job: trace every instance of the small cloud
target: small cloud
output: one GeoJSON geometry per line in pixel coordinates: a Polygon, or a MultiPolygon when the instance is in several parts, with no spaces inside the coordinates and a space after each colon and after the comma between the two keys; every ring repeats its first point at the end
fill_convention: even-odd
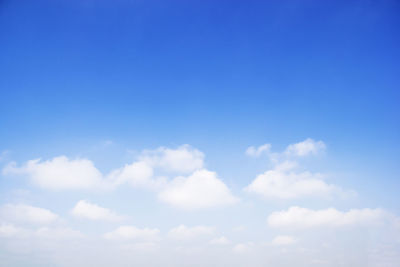
{"type": "Polygon", "coordinates": [[[332,208],[320,210],[313,210],[294,206],[285,211],[274,212],[268,216],[267,222],[270,227],[282,227],[299,229],[301,228],[324,227],[328,226],[333,227],[348,226],[355,225],[376,224],[382,222],[387,217],[387,213],[380,209],[353,209],[346,212],[342,212],[332,208]]]}
{"type": "Polygon", "coordinates": [[[104,234],[104,238],[106,239],[113,240],[142,240],[151,241],[158,240],[159,238],[159,229],[155,228],[154,229],[148,228],[138,228],[134,226],[121,226],[119,227],[113,231],[104,234]]]}
{"type": "Polygon", "coordinates": [[[206,170],[198,170],[188,177],[177,177],[167,184],[166,188],[159,193],[159,199],[164,202],[176,207],[189,210],[214,207],[219,206],[224,206],[236,203],[238,199],[232,195],[229,189],[221,180],[217,178],[216,173],[206,170]]]}
{"type": "Polygon", "coordinates": [[[282,246],[291,245],[297,242],[297,240],[291,236],[283,235],[279,236],[277,236],[272,240],[272,244],[276,246],[282,246]]]}
{"type": "Polygon", "coordinates": [[[250,242],[246,242],[248,243],[240,243],[236,245],[233,247],[233,251],[237,253],[244,253],[248,252],[252,250],[254,246],[254,243],[250,242]]]}
{"type": "Polygon", "coordinates": [[[258,147],[251,146],[247,148],[246,152],[246,156],[247,155],[251,157],[258,157],[262,155],[262,154],[266,154],[270,152],[271,145],[269,144],[265,144],[258,147]]]}
{"type": "Polygon", "coordinates": [[[53,223],[59,220],[59,216],[56,214],[46,209],[22,204],[4,204],[0,209],[0,217],[5,220],[8,221],[20,223],[34,224],[41,225],[45,225],[53,223]]]}
{"type": "Polygon", "coordinates": [[[213,239],[210,242],[210,244],[217,245],[226,245],[231,243],[226,237],[222,236],[221,237],[213,239]]]}
{"type": "Polygon", "coordinates": [[[83,218],[91,220],[106,221],[113,221],[111,222],[119,221],[123,220],[123,217],[116,214],[110,210],[89,202],[85,200],[80,200],[75,206],[70,213],[76,217],[83,218]]]}
{"type": "Polygon", "coordinates": [[[299,143],[289,145],[285,151],[285,154],[288,155],[302,157],[309,155],[315,155],[325,150],[326,146],[324,142],[320,141],[314,141],[313,139],[309,138],[299,143]]]}
{"type": "Polygon", "coordinates": [[[188,226],[183,225],[179,225],[179,226],[172,229],[168,232],[168,236],[172,239],[185,241],[197,238],[203,236],[211,235],[214,233],[215,229],[214,227],[202,226],[186,227],[188,226]]]}

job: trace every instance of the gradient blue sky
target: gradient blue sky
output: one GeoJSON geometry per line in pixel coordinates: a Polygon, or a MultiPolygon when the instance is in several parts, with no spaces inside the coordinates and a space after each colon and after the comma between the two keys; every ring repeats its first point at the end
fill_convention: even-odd
{"type": "MultiPolygon", "coordinates": [[[[143,150],[164,147],[176,148],[183,144],[188,144],[204,153],[207,168],[216,172],[237,196],[259,174],[271,167],[263,160],[248,159],[244,153],[248,147],[271,143],[273,151],[284,151],[287,146],[311,138],[326,143],[326,150],[321,157],[301,163],[314,171],[328,173],[332,183],[357,191],[357,198],[308,204],[313,208],[335,207],[344,210],[352,208],[383,208],[400,215],[399,201],[400,175],[399,161],[400,139],[400,3],[396,1],[206,1],[51,0],[21,1],[0,0],[0,147],[2,168],[13,161],[20,165],[29,160],[39,158],[46,160],[62,155],[72,158],[89,158],[103,174],[129,163],[143,150]]],[[[98,204],[121,205],[118,197],[97,195],[56,194],[38,189],[24,179],[12,179],[3,174],[0,183],[0,203],[15,202],[14,190],[28,190],[30,205],[44,207],[61,213],[81,198],[89,198],[98,204]]],[[[159,218],[171,211],[158,207],[158,203],[145,193],[137,193],[155,209],[160,209],[154,217],[148,212],[143,212],[143,222],[159,218]]],[[[252,199],[261,210],[286,209],[294,203],[282,202],[268,203],[252,199]]],[[[240,212],[228,207],[228,215],[247,211],[242,206],[240,212]]],[[[201,212],[200,218],[210,223],[209,214],[201,212]]],[[[185,213],[177,212],[176,217],[187,220],[185,213]]],[[[263,225],[268,214],[264,212],[259,223],[263,225]]],[[[222,215],[217,219],[221,228],[224,223],[222,215]]],[[[248,220],[251,225],[256,218],[249,215],[248,220]]]]}

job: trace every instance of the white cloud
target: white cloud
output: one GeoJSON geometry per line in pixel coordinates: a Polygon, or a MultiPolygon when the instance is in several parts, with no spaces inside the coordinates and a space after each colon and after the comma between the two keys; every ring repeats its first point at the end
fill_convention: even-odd
{"type": "Polygon", "coordinates": [[[98,171],[90,160],[86,159],[77,159],[71,160],[64,156],[60,156],[52,159],[53,160],[41,161],[40,159],[30,160],[22,167],[16,167],[15,163],[12,163],[6,167],[3,171],[4,174],[20,174],[27,175],[33,183],[43,188],[52,190],[71,189],[89,189],[96,188],[102,185],[102,174],[98,171]]]}
{"type": "Polygon", "coordinates": [[[258,147],[251,146],[247,148],[246,153],[246,155],[253,157],[258,157],[262,155],[264,153],[269,153],[270,151],[271,145],[269,144],[265,144],[258,147]]]}
{"type": "Polygon", "coordinates": [[[326,146],[324,142],[320,141],[314,141],[313,139],[309,138],[299,143],[289,145],[285,151],[285,154],[290,155],[302,157],[304,156],[311,155],[309,154],[315,155],[325,150],[326,146]]]}
{"type": "Polygon", "coordinates": [[[72,239],[81,238],[85,236],[80,232],[79,231],[64,227],[58,228],[53,228],[43,227],[35,231],[34,235],[39,238],[48,239],[72,239]]]}
{"type": "Polygon", "coordinates": [[[186,209],[194,209],[207,208],[232,204],[239,200],[231,194],[229,189],[222,181],[217,178],[216,174],[217,173],[202,169],[204,170],[197,170],[187,178],[183,177],[178,177],[172,180],[166,187],[166,188],[159,193],[159,199],[162,201],[179,208],[186,209]]]}
{"type": "Polygon", "coordinates": [[[8,223],[4,223],[0,225],[0,237],[6,237],[8,238],[13,237],[11,238],[18,237],[22,237],[27,236],[28,232],[28,231],[22,228],[14,226],[13,224],[8,223]]]}
{"type": "Polygon", "coordinates": [[[279,236],[277,236],[272,240],[272,244],[278,246],[292,245],[293,244],[297,242],[297,240],[291,236],[283,235],[279,236]]]}
{"type": "Polygon", "coordinates": [[[225,245],[230,244],[230,242],[225,236],[221,236],[221,237],[213,239],[210,242],[210,244],[217,245],[225,245]]]}
{"type": "Polygon", "coordinates": [[[49,224],[55,222],[59,219],[58,215],[46,209],[31,206],[22,204],[6,204],[0,208],[0,214],[1,218],[7,221],[17,222],[20,223],[39,224],[43,225],[44,224],[49,224]]]}
{"type": "Polygon", "coordinates": [[[93,220],[112,221],[120,221],[124,218],[123,217],[116,214],[110,210],[91,203],[85,200],[80,200],[71,211],[71,214],[77,217],[93,220]]]}
{"type": "Polygon", "coordinates": [[[244,253],[248,252],[253,249],[254,245],[254,243],[250,242],[246,242],[248,243],[240,243],[236,245],[233,247],[233,251],[237,253],[244,253]]]}
{"type": "Polygon", "coordinates": [[[158,240],[159,238],[159,233],[160,231],[156,228],[153,229],[149,228],[138,228],[134,226],[121,226],[111,232],[104,234],[104,238],[111,240],[147,240],[145,241],[154,240],[158,240]]]}
{"type": "Polygon", "coordinates": [[[334,185],[328,184],[321,179],[323,175],[319,174],[314,174],[307,171],[301,172],[295,172],[296,163],[290,162],[285,162],[274,167],[274,169],[266,171],[266,172],[257,176],[250,185],[244,189],[248,192],[255,193],[267,198],[292,199],[307,196],[319,196],[326,197],[336,192],[341,193],[341,189],[334,185]]]}
{"type": "Polygon", "coordinates": [[[270,214],[267,220],[268,225],[272,227],[304,228],[321,227],[336,227],[352,225],[356,225],[375,224],[380,222],[386,217],[386,213],[380,209],[353,209],[346,212],[342,212],[332,208],[320,210],[313,210],[294,206],[285,211],[274,212],[270,214]]]}
{"type": "Polygon", "coordinates": [[[186,227],[188,226],[183,225],[179,225],[179,226],[172,229],[168,232],[168,236],[173,239],[180,240],[191,240],[191,239],[206,235],[210,235],[214,233],[215,229],[214,227],[202,226],[186,227]]]}
{"type": "Polygon", "coordinates": [[[144,161],[138,161],[131,164],[127,164],[122,168],[112,171],[108,176],[108,181],[110,181],[113,185],[117,186],[122,184],[127,183],[134,187],[141,187],[145,188],[156,189],[165,184],[165,179],[161,178],[155,179],[153,176],[154,172],[152,167],[148,162],[144,161]]]}
{"type": "Polygon", "coordinates": [[[188,145],[183,145],[175,149],[161,147],[155,150],[146,150],[141,154],[140,160],[148,162],[151,166],[160,167],[165,170],[174,172],[185,173],[189,173],[199,169],[203,168],[204,164],[204,154],[200,151],[188,145]]]}

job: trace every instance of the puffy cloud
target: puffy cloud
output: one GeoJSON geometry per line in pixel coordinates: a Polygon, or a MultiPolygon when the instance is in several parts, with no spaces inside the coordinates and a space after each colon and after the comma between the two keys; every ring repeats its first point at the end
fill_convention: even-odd
{"type": "Polygon", "coordinates": [[[141,229],[134,226],[121,226],[119,227],[113,231],[104,234],[104,238],[106,239],[113,240],[146,240],[146,241],[159,239],[159,229],[155,228],[154,229],[148,228],[143,228],[141,229]]]}
{"type": "Polygon", "coordinates": [[[65,227],[58,227],[54,228],[46,227],[42,227],[36,230],[31,230],[31,229],[14,226],[13,224],[4,223],[0,225],[0,237],[17,238],[29,238],[29,240],[52,239],[58,240],[61,239],[72,239],[81,238],[85,236],[81,232],[65,227]]]}
{"type": "Polygon", "coordinates": [[[271,146],[270,144],[265,144],[258,147],[251,146],[247,148],[246,153],[246,155],[253,157],[258,157],[262,155],[264,153],[269,153],[271,146]]]}
{"type": "Polygon", "coordinates": [[[115,170],[111,172],[109,177],[117,184],[121,184],[127,182],[131,183],[133,185],[142,185],[146,186],[152,178],[153,174],[153,169],[147,162],[135,162],[131,164],[126,164],[123,168],[115,170]]]}
{"type": "Polygon", "coordinates": [[[335,192],[340,193],[342,190],[334,185],[328,184],[321,179],[323,175],[319,174],[314,174],[307,171],[303,172],[295,172],[296,163],[290,162],[285,162],[274,167],[275,168],[257,176],[245,190],[249,192],[258,194],[264,197],[269,198],[292,199],[307,196],[328,196],[335,192]]]}
{"type": "Polygon", "coordinates": [[[60,156],[52,159],[53,160],[41,161],[40,159],[30,160],[22,167],[16,167],[15,163],[8,165],[2,172],[6,174],[23,174],[28,176],[34,184],[46,189],[56,190],[67,189],[87,189],[96,188],[102,185],[102,174],[99,172],[91,161],[86,159],[77,159],[71,160],[64,156],[60,156]]]}
{"type": "Polygon", "coordinates": [[[172,229],[168,232],[168,236],[173,239],[180,240],[191,240],[191,239],[206,235],[210,235],[214,233],[215,229],[214,227],[202,226],[186,227],[188,226],[183,225],[179,225],[179,226],[172,229]]]}
{"type": "Polygon", "coordinates": [[[124,218],[123,217],[116,214],[110,210],[91,203],[85,200],[80,200],[71,211],[71,214],[77,217],[93,220],[112,221],[120,221],[124,218]]]}
{"type": "Polygon", "coordinates": [[[56,240],[63,239],[72,239],[81,238],[85,236],[79,231],[69,228],[63,227],[57,228],[53,228],[43,227],[35,231],[34,235],[39,238],[48,239],[58,239],[56,240]]]}
{"type": "Polygon", "coordinates": [[[1,224],[0,225],[0,237],[4,237],[8,238],[13,237],[11,238],[18,237],[22,237],[27,236],[28,232],[28,231],[22,228],[14,226],[13,224],[5,223],[1,224]]]}
{"type": "Polygon", "coordinates": [[[155,179],[153,176],[154,172],[152,166],[148,162],[144,161],[138,161],[126,165],[122,168],[113,171],[108,175],[108,179],[113,185],[117,186],[122,184],[127,183],[134,187],[141,187],[145,188],[156,189],[160,187],[166,183],[166,180],[162,178],[155,179]]]}
{"type": "Polygon", "coordinates": [[[230,244],[230,242],[225,236],[221,236],[221,237],[213,239],[210,242],[210,244],[217,245],[225,245],[230,244]]]}
{"type": "Polygon", "coordinates": [[[292,245],[293,244],[297,242],[297,240],[291,236],[283,235],[279,236],[277,236],[272,240],[272,244],[278,246],[292,245]]]}
{"type": "Polygon", "coordinates": [[[248,252],[253,249],[254,245],[254,243],[250,242],[246,242],[248,243],[240,243],[236,245],[233,247],[233,251],[237,253],[244,253],[248,252]]]}
{"type": "Polygon", "coordinates": [[[44,224],[49,224],[54,222],[59,219],[58,215],[46,209],[41,208],[22,204],[6,204],[0,208],[0,214],[1,218],[7,221],[17,222],[20,223],[39,224],[43,225],[44,224]]]}
{"type": "Polygon", "coordinates": [[[285,211],[274,212],[270,214],[267,220],[268,225],[272,227],[304,228],[319,227],[336,227],[352,225],[361,225],[378,223],[385,219],[387,215],[382,209],[353,209],[346,212],[342,212],[332,208],[320,210],[313,210],[294,206],[285,211]]]}
{"type": "Polygon", "coordinates": [[[165,170],[174,172],[185,173],[189,173],[199,169],[203,168],[204,162],[204,154],[200,151],[188,145],[183,145],[175,149],[161,147],[155,150],[145,150],[140,158],[143,162],[144,160],[153,166],[160,167],[165,170]]]}
{"type": "Polygon", "coordinates": [[[325,150],[326,146],[324,142],[320,141],[314,141],[313,139],[309,138],[299,143],[289,145],[285,151],[285,154],[290,155],[302,157],[304,156],[311,155],[309,154],[315,155],[324,150],[325,150]]]}
{"type": "Polygon", "coordinates": [[[217,178],[216,173],[204,169],[196,171],[188,177],[178,177],[172,180],[166,187],[166,188],[159,193],[159,199],[162,201],[179,208],[186,209],[194,209],[207,208],[232,204],[239,200],[231,194],[229,189],[222,181],[217,178]]]}

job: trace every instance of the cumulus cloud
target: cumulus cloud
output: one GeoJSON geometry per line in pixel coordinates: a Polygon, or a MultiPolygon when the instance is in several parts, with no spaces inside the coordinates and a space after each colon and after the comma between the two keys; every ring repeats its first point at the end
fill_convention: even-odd
{"type": "Polygon", "coordinates": [[[164,202],[176,207],[184,209],[194,209],[207,208],[232,204],[239,200],[231,194],[229,189],[222,181],[217,178],[216,173],[204,169],[195,171],[194,173],[187,177],[178,177],[172,180],[166,187],[166,188],[159,193],[159,199],[164,202]]]}
{"type": "Polygon", "coordinates": [[[202,226],[186,227],[188,226],[183,225],[179,225],[179,226],[172,229],[168,232],[168,237],[178,240],[189,240],[203,236],[208,235],[210,235],[214,233],[215,229],[214,227],[202,226]]]}
{"type": "Polygon", "coordinates": [[[328,196],[335,192],[342,193],[342,190],[335,185],[329,184],[322,180],[322,175],[317,173],[315,174],[307,171],[301,172],[296,171],[297,164],[294,162],[285,162],[274,167],[274,169],[266,171],[266,172],[257,176],[245,189],[248,192],[255,193],[267,198],[292,199],[307,196],[328,196]]]}
{"type": "Polygon", "coordinates": [[[167,171],[177,172],[182,173],[189,173],[199,169],[203,168],[204,164],[204,154],[200,151],[188,145],[183,145],[175,149],[161,147],[155,150],[146,150],[141,154],[140,160],[148,162],[151,166],[159,167],[167,171]]]}
{"type": "Polygon", "coordinates": [[[27,236],[28,232],[28,231],[23,228],[15,226],[15,225],[8,223],[4,223],[0,224],[0,237],[10,238],[23,237],[27,236]]]}
{"type": "Polygon", "coordinates": [[[46,161],[41,161],[40,159],[30,160],[22,167],[17,167],[15,163],[11,163],[3,169],[3,174],[19,174],[26,175],[30,178],[32,182],[40,187],[53,190],[70,189],[87,189],[96,188],[102,185],[102,174],[99,172],[91,161],[86,159],[75,159],[71,160],[64,156],[60,156],[46,161]]]}
{"type": "Polygon", "coordinates": [[[279,235],[281,236],[277,236],[272,240],[272,244],[276,246],[282,246],[291,245],[297,242],[297,241],[294,237],[285,235],[279,235]]]}
{"type": "Polygon", "coordinates": [[[126,165],[122,168],[112,171],[108,177],[109,180],[115,185],[120,185],[126,183],[128,183],[134,187],[139,187],[152,188],[157,187],[163,184],[165,182],[162,180],[157,180],[153,179],[153,169],[150,164],[144,161],[138,161],[126,165]]]}
{"type": "Polygon", "coordinates": [[[104,238],[106,239],[113,240],[146,240],[144,241],[158,240],[159,238],[159,229],[155,228],[154,229],[148,228],[138,228],[134,226],[121,226],[119,227],[113,231],[104,234],[104,238]]]}
{"type": "Polygon", "coordinates": [[[325,150],[326,146],[324,142],[320,141],[314,141],[313,139],[309,138],[299,143],[289,145],[285,151],[285,154],[290,155],[297,156],[301,157],[309,155],[315,155],[325,150]]]}
{"type": "Polygon", "coordinates": [[[237,244],[233,247],[233,251],[237,253],[244,253],[248,252],[253,249],[254,245],[254,243],[252,242],[249,242],[245,243],[241,243],[237,244]]]}
{"type": "Polygon", "coordinates": [[[210,242],[210,244],[217,245],[225,245],[230,244],[229,238],[228,240],[225,236],[221,236],[221,237],[213,239],[210,242]]]}
{"type": "Polygon", "coordinates": [[[51,228],[47,227],[44,227],[40,228],[34,232],[35,237],[41,238],[44,239],[58,239],[56,240],[65,239],[75,239],[84,237],[84,236],[80,231],[74,230],[70,228],[64,227],[51,228]]]}
{"type": "Polygon", "coordinates": [[[269,144],[265,144],[258,147],[251,146],[247,148],[246,153],[246,155],[253,157],[258,157],[262,155],[262,154],[266,154],[270,152],[271,145],[269,144]]]}
{"type": "Polygon", "coordinates": [[[60,218],[56,214],[46,209],[22,204],[4,204],[0,209],[0,217],[4,220],[14,222],[23,223],[44,225],[56,222],[60,218]]]}
{"type": "Polygon", "coordinates": [[[321,227],[336,227],[354,225],[367,225],[379,223],[386,218],[387,214],[381,209],[352,209],[346,212],[342,212],[332,208],[320,210],[313,210],[294,206],[285,211],[274,212],[270,214],[267,220],[268,225],[272,227],[304,228],[321,227]]]}
{"type": "Polygon", "coordinates": [[[106,208],[101,207],[95,204],[89,202],[85,200],[80,200],[71,211],[71,214],[77,217],[83,218],[91,220],[110,221],[120,221],[124,218],[123,217],[116,214],[110,210],[106,208]]]}

